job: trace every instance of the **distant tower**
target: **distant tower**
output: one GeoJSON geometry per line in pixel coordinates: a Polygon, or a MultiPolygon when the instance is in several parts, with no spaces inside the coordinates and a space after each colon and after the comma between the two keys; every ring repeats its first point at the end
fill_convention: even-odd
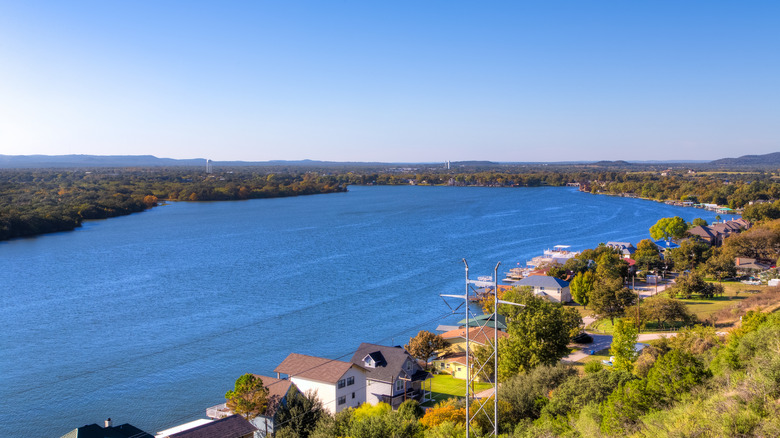
{"type": "Polygon", "coordinates": [[[451,166],[450,168],[450,162],[448,159],[446,162],[447,170],[450,170],[451,166]]]}
{"type": "Polygon", "coordinates": [[[206,159],[206,172],[207,174],[211,174],[212,172],[212,163],[210,159],[206,159]]]}

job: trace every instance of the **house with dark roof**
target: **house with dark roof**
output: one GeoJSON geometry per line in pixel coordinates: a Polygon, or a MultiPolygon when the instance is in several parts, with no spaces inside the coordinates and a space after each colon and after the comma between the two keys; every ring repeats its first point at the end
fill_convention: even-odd
{"type": "Polygon", "coordinates": [[[208,422],[199,426],[159,438],[251,438],[258,429],[241,415],[232,415],[221,419],[208,422]]]}
{"type": "Polygon", "coordinates": [[[112,421],[110,418],[105,421],[105,428],[97,424],[86,425],[75,429],[62,436],[61,438],[154,438],[154,436],[127,423],[117,426],[112,426],[112,421]]]}
{"type": "Polygon", "coordinates": [[[406,400],[413,399],[423,402],[427,400],[430,395],[430,384],[426,387],[425,382],[433,376],[423,369],[417,361],[404,349],[400,347],[392,347],[366,343],[362,343],[351,359],[352,363],[360,366],[366,370],[366,383],[365,396],[368,403],[375,404],[382,402],[388,403],[395,409],[406,400]]]}
{"type": "Polygon", "coordinates": [[[553,302],[564,303],[572,301],[568,282],[551,276],[530,276],[520,280],[514,284],[517,286],[531,286],[535,295],[542,296],[553,302]]]}
{"type": "MultiPolygon", "coordinates": [[[[255,374],[256,377],[262,380],[264,386],[268,391],[266,411],[262,414],[249,420],[257,429],[254,435],[255,438],[262,438],[273,434],[275,429],[276,415],[280,407],[285,406],[287,402],[287,398],[291,391],[296,392],[300,392],[296,385],[287,379],[279,379],[267,376],[263,376],[255,374]]],[[[209,418],[216,419],[225,418],[235,413],[225,403],[207,408],[206,414],[209,418]]]]}
{"type": "Polygon", "coordinates": [[[334,414],[348,407],[356,407],[366,401],[366,371],[360,364],[293,353],[274,369],[279,379],[284,375],[303,392],[311,391],[317,394],[325,409],[334,414]]]}
{"type": "Polygon", "coordinates": [[[739,233],[750,228],[752,224],[744,219],[741,218],[737,219],[713,224],[709,226],[700,226],[692,227],[687,233],[693,236],[696,236],[712,246],[721,246],[725,238],[726,238],[733,234],[739,233]]]}
{"type": "Polygon", "coordinates": [[[623,258],[631,258],[636,250],[632,243],[628,242],[623,242],[611,241],[606,243],[606,246],[610,247],[619,251],[623,258]]]}

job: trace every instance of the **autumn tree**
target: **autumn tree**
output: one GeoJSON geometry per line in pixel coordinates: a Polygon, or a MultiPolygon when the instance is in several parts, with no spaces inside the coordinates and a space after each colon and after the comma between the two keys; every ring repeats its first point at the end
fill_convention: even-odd
{"type": "Polygon", "coordinates": [[[248,419],[253,418],[265,413],[268,403],[268,389],[264,386],[261,377],[248,373],[243,375],[236,380],[234,389],[226,392],[225,397],[227,400],[227,405],[235,414],[239,414],[248,419]]]}
{"type": "Polygon", "coordinates": [[[660,218],[649,230],[651,237],[656,240],[664,239],[668,240],[672,238],[677,239],[683,238],[688,228],[688,227],[684,219],[678,216],[670,218],[660,218]]]}
{"type": "Polygon", "coordinates": [[[648,239],[644,239],[637,244],[637,248],[633,256],[633,258],[636,262],[639,268],[646,271],[654,269],[660,265],[661,265],[661,259],[659,250],[657,246],[654,242],[648,239]]]}
{"type": "Polygon", "coordinates": [[[426,428],[433,428],[443,423],[448,422],[457,424],[460,423],[465,424],[466,418],[466,413],[465,406],[460,406],[455,399],[448,399],[425,411],[425,415],[419,420],[426,428]]]}
{"type": "Polygon", "coordinates": [[[435,334],[425,330],[421,330],[415,337],[411,338],[408,344],[404,347],[410,355],[426,363],[426,368],[428,360],[433,354],[433,353],[446,347],[448,345],[441,335],[435,334]]]}

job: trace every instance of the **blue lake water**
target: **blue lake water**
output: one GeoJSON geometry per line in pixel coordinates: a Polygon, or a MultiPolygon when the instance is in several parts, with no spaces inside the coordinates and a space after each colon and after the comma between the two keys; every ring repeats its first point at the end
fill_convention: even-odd
{"type": "Polygon", "coordinates": [[[577,251],[611,240],[636,242],[648,237],[648,229],[658,218],[678,215],[689,221],[699,216],[711,223],[715,213],[642,200],[585,194],[565,188],[351,187],[347,193],[276,199],[206,203],[175,203],[130,216],[91,222],[76,231],[0,243],[0,318],[5,334],[0,339],[0,436],[61,436],[76,427],[112,418],[118,424],[128,422],[151,433],[204,416],[206,408],[221,402],[237,377],[246,372],[273,375],[273,368],[291,352],[348,360],[361,342],[403,344],[418,331],[459,320],[463,314],[451,315],[438,294],[464,292],[463,257],[469,261],[471,276],[491,275],[496,262],[502,261],[501,273],[557,244],[567,244],[577,251]]]}

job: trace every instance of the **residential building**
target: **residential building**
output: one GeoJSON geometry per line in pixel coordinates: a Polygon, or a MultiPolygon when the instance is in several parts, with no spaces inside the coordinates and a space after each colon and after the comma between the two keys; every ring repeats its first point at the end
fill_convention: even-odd
{"type": "Polygon", "coordinates": [[[619,251],[624,259],[631,258],[636,250],[632,243],[628,242],[624,242],[610,241],[606,245],[619,251]]]}
{"type": "Polygon", "coordinates": [[[255,431],[258,429],[241,415],[232,415],[221,419],[210,421],[202,425],[179,432],[168,435],[157,435],[157,438],[253,438],[255,431]]]}
{"type": "Polygon", "coordinates": [[[401,347],[392,347],[366,343],[362,343],[351,359],[351,363],[366,369],[366,402],[373,404],[383,402],[388,403],[395,409],[406,400],[413,399],[424,402],[430,394],[430,387],[425,388],[425,382],[433,376],[423,369],[418,362],[401,347]]]}
{"type": "Polygon", "coordinates": [[[687,231],[691,235],[696,236],[713,246],[721,246],[725,238],[726,238],[733,234],[739,233],[750,228],[752,224],[744,218],[737,219],[713,224],[709,226],[696,226],[687,231]]]}
{"type": "MultiPolygon", "coordinates": [[[[446,332],[441,335],[448,344],[447,348],[440,352],[440,356],[432,361],[433,368],[438,372],[450,374],[455,378],[466,379],[468,375],[466,364],[466,327],[446,332]]],[[[506,332],[499,330],[494,332],[494,328],[482,327],[473,327],[468,330],[469,344],[470,342],[472,350],[475,346],[492,346],[494,343],[494,335],[499,339],[509,337],[506,332]]]]}
{"type": "Polygon", "coordinates": [[[565,303],[572,300],[569,288],[569,283],[556,277],[546,276],[531,276],[523,279],[514,284],[517,286],[529,286],[533,288],[533,294],[542,296],[554,302],[565,303]]]}
{"type": "Polygon", "coordinates": [[[279,379],[283,373],[302,392],[312,391],[317,394],[325,409],[334,414],[348,407],[356,407],[366,401],[366,371],[360,364],[293,353],[274,369],[279,379]]]}
{"type": "Polygon", "coordinates": [[[735,260],[735,266],[739,274],[744,275],[751,275],[763,271],[770,269],[773,266],[769,263],[763,262],[753,258],[741,257],[737,257],[735,260]]]}
{"type": "MultiPolygon", "coordinates": [[[[266,410],[263,414],[248,420],[258,429],[254,434],[254,438],[262,438],[273,434],[275,429],[276,415],[280,407],[286,405],[288,395],[291,391],[300,392],[297,387],[289,379],[278,379],[273,377],[257,375],[254,375],[261,379],[264,387],[268,389],[268,402],[266,410]]],[[[227,417],[235,413],[229,408],[225,402],[207,409],[207,416],[213,419],[219,419],[227,417]]]]}
{"type": "Polygon", "coordinates": [[[86,425],[75,429],[62,436],[61,438],[154,438],[154,436],[141,430],[136,427],[126,423],[118,426],[113,426],[111,418],[107,418],[104,428],[97,424],[86,425]]]}

